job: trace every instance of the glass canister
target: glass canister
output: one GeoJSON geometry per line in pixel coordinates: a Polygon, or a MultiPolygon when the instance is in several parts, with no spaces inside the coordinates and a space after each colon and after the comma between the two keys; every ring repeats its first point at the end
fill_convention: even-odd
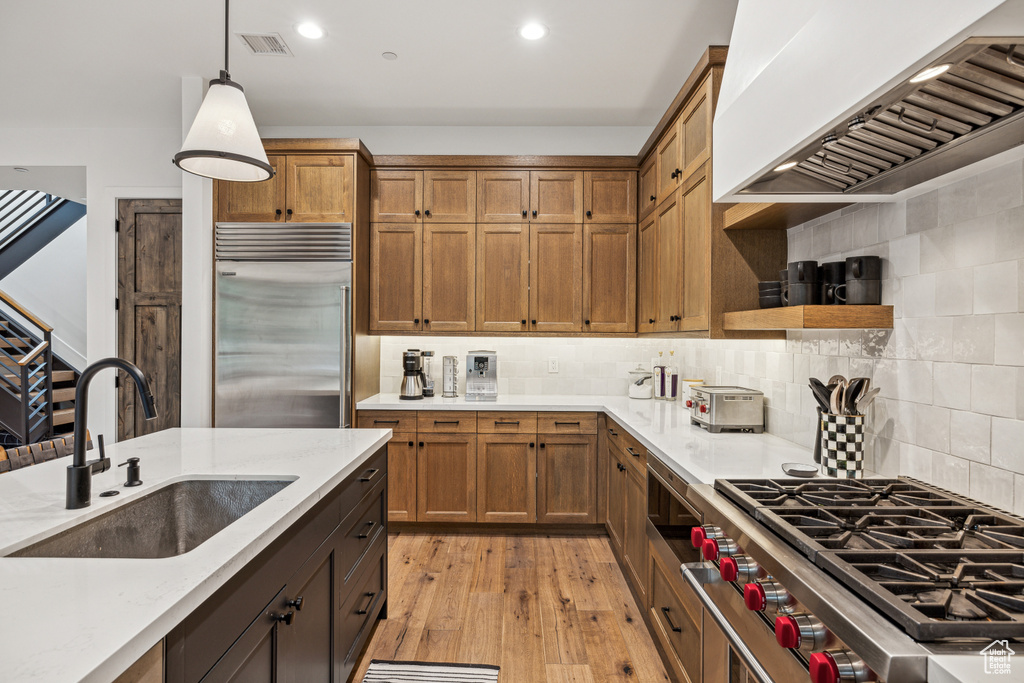
{"type": "Polygon", "coordinates": [[[629,398],[642,399],[652,399],[654,392],[653,373],[638,365],[636,369],[627,372],[629,378],[628,391],[629,398]]]}

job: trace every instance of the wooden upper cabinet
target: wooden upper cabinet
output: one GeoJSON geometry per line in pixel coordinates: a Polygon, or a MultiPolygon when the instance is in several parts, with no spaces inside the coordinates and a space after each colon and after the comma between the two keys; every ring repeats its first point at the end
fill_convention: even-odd
{"type": "Polygon", "coordinates": [[[290,222],[354,222],[354,197],[353,193],[354,175],[354,159],[352,155],[290,155],[286,156],[287,182],[286,220],[290,222]]]}
{"type": "Polygon", "coordinates": [[[217,220],[225,222],[254,222],[285,221],[286,194],[285,160],[285,156],[268,156],[268,161],[275,170],[274,178],[260,182],[217,182],[217,220]]]}
{"type": "Polygon", "coordinates": [[[477,522],[476,434],[420,434],[418,438],[417,473],[417,522],[477,522]]]}
{"type": "Polygon", "coordinates": [[[476,226],[477,233],[476,242],[477,255],[476,260],[476,330],[493,332],[526,331],[529,317],[529,298],[530,248],[529,225],[524,223],[502,225],[496,224],[480,224],[476,226]]]}
{"type": "Polygon", "coordinates": [[[422,306],[422,225],[407,224],[371,224],[370,285],[370,328],[375,331],[417,331],[421,330],[422,306]]]}
{"type": "Polygon", "coordinates": [[[534,523],[536,519],[536,434],[480,434],[477,438],[477,513],[479,522],[492,523],[534,523]]]}
{"type": "Polygon", "coordinates": [[[712,99],[711,95],[712,81],[709,76],[690,99],[686,107],[680,114],[680,128],[683,132],[683,141],[681,157],[682,180],[687,178],[710,158],[712,131],[712,99]]]}
{"type": "Polygon", "coordinates": [[[638,274],[637,278],[638,298],[638,324],[637,331],[642,332],[653,332],[658,313],[658,297],[659,293],[658,276],[658,234],[655,216],[651,215],[642,221],[639,226],[637,243],[638,257],[638,274]]]}
{"type": "Polygon", "coordinates": [[[637,174],[633,171],[589,171],[584,173],[584,217],[586,222],[605,223],[630,223],[636,221],[637,193],[637,174]]]}
{"type": "Polygon", "coordinates": [[[530,245],[530,330],[538,332],[579,332],[582,328],[582,255],[583,225],[541,225],[535,224],[531,226],[530,245]]]}
{"type": "Polygon", "coordinates": [[[588,224],[584,226],[583,247],[583,301],[584,331],[596,333],[623,333],[635,331],[636,241],[636,226],[632,224],[612,225],[588,224]]]}
{"type": "Polygon", "coordinates": [[[481,223],[510,223],[528,220],[530,184],[530,171],[477,171],[477,213],[476,222],[481,223]]]}
{"type": "Polygon", "coordinates": [[[423,307],[423,331],[457,331],[462,332],[474,330],[475,310],[475,259],[476,255],[475,240],[476,228],[474,224],[428,224],[423,226],[422,279],[423,307]]]}
{"type": "Polygon", "coordinates": [[[709,315],[711,295],[711,215],[712,209],[710,180],[704,171],[690,175],[681,191],[683,230],[683,317],[680,327],[681,331],[701,331],[709,329],[709,315]]]}
{"type": "Polygon", "coordinates": [[[420,222],[422,218],[423,194],[423,171],[407,170],[381,170],[372,172],[371,193],[371,222],[394,223],[420,222]]]}
{"type": "Polygon", "coordinates": [[[538,523],[558,524],[565,523],[597,523],[597,435],[538,435],[537,514],[538,523]]]}
{"type": "Polygon", "coordinates": [[[530,221],[542,223],[583,223],[584,173],[580,171],[531,171],[530,176],[530,221]]]}
{"type": "Polygon", "coordinates": [[[657,197],[656,154],[651,154],[640,168],[638,175],[638,215],[641,220],[651,213],[657,205],[657,197]]]}
{"type": "Polygon", "coordinates": [[[678,331],[682,313],[683,238],[682,231],[682,206],[680,193],[676,192],[657,208],[655,215],[658,255],[658,297],[656,321],[654,325],[654,331],[678,331]]]}
{"type": "Polygon", "coordinates": [[[681,118],[678,119],[665,131],[658,143],[655,151],[656,167],[657,203],[663,202],[677,188],[682,176],[683,127],[680,122],[681,118]]]}
{"type": "Polygon", "coordinates": [[[428,170],[423,172],[423,217],[425,221],[440,223],[476,223],[476,208],[477,191],[476,186],[477,171],[428,170]]]}

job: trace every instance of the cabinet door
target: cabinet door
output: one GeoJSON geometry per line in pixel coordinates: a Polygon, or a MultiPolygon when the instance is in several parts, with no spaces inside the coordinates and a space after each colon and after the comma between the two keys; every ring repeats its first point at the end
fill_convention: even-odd
{"type": "Polygon", "coordinates": [[[423,227],[423,265],[422,276],[423,300],[422,304],[423,330],[435,332],[454,331],[473,331],[475,323],[475,231],[475,224],[428,224],[423,227]]]}
{"type": "Polygon", "coordinates": [[[288,155],[286,159],[287,172],[286,203],[286,219],[291,222],[354,222],[353,202],[354,160],[353,155],[288,155]]]}
{"type": "Polygon", "coordinates": [[[627,466],[624,479],[625,497],[625,521],[623,558],[628,578],[643,599],[641,603],[646,604],[649,554],[646,530],[647,513],[646,480],[627,466]]]}
{"type": "Polygon", "coordinates": [[[527,220],[529,207],[530,171],[477,171],[477,213],[476,222],[481,223],[510,223],[527,220]]]}
{"type": "Polygon", "coordinates": [[[416,475],[417,466],[416,433],[409,434],[394,434],[387,445],[388,477],[388,521],[416,522],[416,475]]]}
{"type": "Polygon", "coordinates": [[[372,172],[371,193],[371,222],[398,223],[418,222],[422,221],[423,172],[411,170],[382,170],[372,172]]]}
{"type": "Polygon", "coordinates": [[[202,683],[275,683],[279,680],[275,663],[279,633],[279,623],[274,617],[279,613],[274,607],[281,601],[284,591],[282,590],[267,609],[251,624],[231,647],[217,660],[216,664],[202,679],[202,683]]]}
{"type": "Polygon", "coordinates": [[[332,628],[337,617],[334,596],[343,577],[336,576],[337,542],[338,533],[334,533],[303,565],[289,581],[281,598],[271,606],[279,613],[287,615],[291,611],[291,623],[282,622],[279,629],[277,665],[278,679],[282,683],[330,682],[337,655],[332,639],[332,628]],[[294,603],[300,600],[299,609],[294,603]]]}
{"type": "Polygon", "coordinates": [[[536,519],[536,450],[536,434],[482,434],[477,437],[477,503],[478,521],[488,523],[534,523],[536,519]]]}
{"type": "Polygon", "coordinates": [[[530,198],[531,206],[530,221],[542,223],[583,223],[583,172],[573,171],[532,171],[530,175],[530,198]]]}
{"type": "Polygon", "coordinates": [[[634,224],[614,225],[600,225],[588,224],[584,226],[583,301],[584,331],[596,333],[616,333],[631,332],[635,330],[636,240],[636,229],[634,224]]]}
{"type": "Polygon", "coordinates": [[[656,148],[657,201],[661,202],[675,190],[681,180],[682,164],[683,128],[678,118],[663,134],[656,148]]]}
{"type": "Polygon", "coordinates": [[[530,330],[540,332],[579,332],[582,328],[582,225],[536,225],[531,225],[530,250],[530,330]]]}
{"type": "Polygon", "coordinates": [[[285,156],[268,156],[268,161],[275,170],[274,178],[261,182],[239,182],[217,181],[217,222],[260,222],[283,221],[286,201],[285,193],[286,179],[282,172],[285,167],[285,156]]]}
{"type": "Polygon", "coordinates": [[[638,234],[638,332],[653,332],[658,312],[658,296],[659,292],[658,277],[658,235],[655,216],[652,215],[640,223],[638,234]]]}
{"type": "Polygon", "coordinates": [[[675,193],[658,207],[655,215],[658,247],[658,281],[657,286],[659,291],[656,320],[654,327],[654,331],[677,331],[682,314],[682,275],[683,263],[682,206],[679,193],[675,193]]]}
{"type": "Polygon", "coordinates": [[[711,148],[712,115],[711,78],[707,78],[699,89],[692,96],[680,116],[680,124],[683,131],[682,160],[682,175],[680,179],[684,180],[710,158],[711,148]]]}
{"type": "Polygon", "coordinates": [[[625,517],[625,487],[626,467],[622,464],[616,448],[608,446],[608,459],[607,520],[606,524],[611,542],[616,551],[621,555],[623,548],[625,517]]]}
{"type": "Polygon", "coordinates": [[[680,330],[686,331],[709,330],[709,312],[711,292],[710,273],[711,251],[710,247],[711,217],[712,207],[710,191],[710,182],[704,172],[699,170],[688,178],[682,190],[683,244],[683,318],[680,330]]]}
{"type": "Polygon", "coordinates": [[[477,236],[476,307],[476,330],[493,332],[526,331],[529,314],[530,233],[528,223],[511,224],[481,224],[476,226],[477,236]]]}
{"type": "Polygon", "coordinates": [[[591,524],[597,522],[596,435],[543,435],[538,435],[538,469],[537,488],[538,508],[537,523],[560,524],[591,524]]]}
{"type": "Polygon", "coordinates": [[[476,171],[448,171],[428,170],[423,173],[423,215],[425,221],[441,223],[476,223],[476,171]]]}
{"type": "Polygon", "coordinates": [[[655,208],[657,204],[657,197],[656,154],[651,154],[640,168],[638,176],[638,210],[639,218],[642,219],[651,213],[655,208]]]}
{"type": "Polygon", "coordinates": [[[419,436],[417,462],[417,521],[456,522],[477,522],[476,465],[476,435],[453,434],[449,435],[432,434],[419,436]]]}
{"type": "Polygon", "coordinates": [[[636,221],[637,193],[637,174],[633,171],[613,171],[591,172],[584,172],[584,216],[586,222],[607,223],[631,223],[636,221]]]}
{"type": "Polygon", "coordinates": [[[371,232],[370,283],[370,329],[377,331],[417,331],[421,330],[422,294],[422,226],[418,224],[373,224],[371,232]]]}

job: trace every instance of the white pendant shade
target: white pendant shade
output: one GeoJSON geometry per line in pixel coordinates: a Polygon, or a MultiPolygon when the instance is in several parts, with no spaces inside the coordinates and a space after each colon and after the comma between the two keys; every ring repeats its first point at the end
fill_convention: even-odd
{"type": "Polygon", "coordinates": [[[180,152],[174,158],[174,163],[183,170],[200,176],[229,181],[256,182],[270,179],[275,174],[269,163],[242,89],[234,84],[212,81],[180,152]]]}

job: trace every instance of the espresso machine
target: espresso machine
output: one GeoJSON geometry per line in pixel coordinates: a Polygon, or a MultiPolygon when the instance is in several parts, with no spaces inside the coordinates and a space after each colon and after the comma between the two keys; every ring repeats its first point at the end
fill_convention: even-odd
{"type": "Polygon", "coordinates": [[[497,401],[497,374],[496,351],[470,351],[467,357],[467,373],[465,401],[497,401]]]}
{"type": "Polygon", "coordinates": [[[403,360],[404,374],[399,394],[399,398],[403,400],[421,400],[424,396],[423,387],[422,357],[419,350],[411,349],[403,352],[403,360]]]}

